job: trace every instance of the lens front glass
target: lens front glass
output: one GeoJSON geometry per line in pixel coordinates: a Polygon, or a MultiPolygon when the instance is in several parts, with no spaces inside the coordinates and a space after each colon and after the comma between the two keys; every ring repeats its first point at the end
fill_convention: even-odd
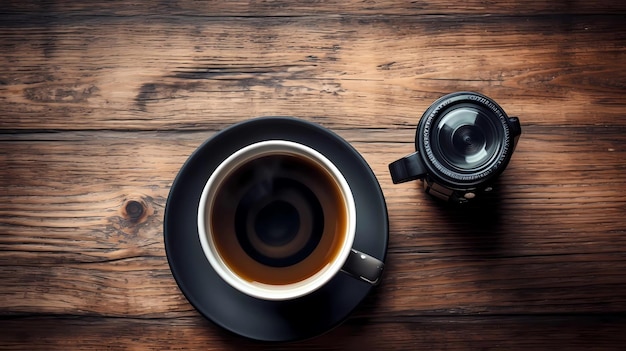
{"type": "Polygon", "coordinates": [[[446,168],[462,173],[478,172],[490,166],[497,157],[502,146],[504,132],[496,116],[488,115],[482,110],[468,106],[463,106],[443,113],[441,118],[434,123],[434,128],[430,142],[435,157],[442,162],[446,168]]]}

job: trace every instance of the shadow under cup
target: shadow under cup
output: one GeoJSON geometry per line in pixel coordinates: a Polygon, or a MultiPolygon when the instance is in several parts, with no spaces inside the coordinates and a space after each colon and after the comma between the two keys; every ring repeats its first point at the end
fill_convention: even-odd
{"type": "Polygon", "coordinates": [[[220,164],[209,179],[204,189],[199,207],[198,226],[201,244],[208,260],[217,273],[230,285],[246,294],[259,298],[275,300],[295,298],[310,293],[325,284],[341,269],[350,254],[355,235],[356,217],[354,200],[348,184],[339,171],[329,160],[315,150],[297,143],[280,140],[271,140],[250,145],[237,151],[220,164]]]}

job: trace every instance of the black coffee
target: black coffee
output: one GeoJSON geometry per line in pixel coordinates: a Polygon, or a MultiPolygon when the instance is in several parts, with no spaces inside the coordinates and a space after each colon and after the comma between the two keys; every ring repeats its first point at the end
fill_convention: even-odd
{"type": "Polygon", "coordinates": [[[216,249],[229,268],[239,276],[248,281],[276,285],[295,283],[312,276],[334,260],[339,253],[347,231],[347,211],[344,198],[339,187],[331,174],[315,162],[303,156],[277,154],[262,157],[249,161],[232,171],[218,188],[213,208],[211,228],[216,249]]]}

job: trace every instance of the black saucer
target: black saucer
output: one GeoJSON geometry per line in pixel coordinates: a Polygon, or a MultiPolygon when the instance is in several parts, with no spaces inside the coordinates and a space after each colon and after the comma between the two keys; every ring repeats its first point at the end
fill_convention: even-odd
{"type": "Polygon", "coordinates": [[[310,146],[324,155],[340,169],[353,191],[356,204],[357,222],[354,248],[384,261],[388,242],[388,219],[385,201],[378,182],[369,166],[357,151],[343,139],[332,132],[315,124],[293,118],[277,117],[267,117],[254,119],[234,125],[216,134],[197,149],[183,165],[172,186],[166,205],[164,223],[164,238],[167,257],[173,275],[180,289],[189,301],[202,315],[226,329],[248,338],[266,341],[292,341],[316,336],[330,329],[346,319],[371,290],[372,286],[340,272],[326,285],[309,295],[291,301],[269,301],[253,298],[236,290],[223,281],[211,267],[202,250],[197,231],[197,214],[200,197],[204,186],[211,174],[220,163],[236,150],[256,142],[275,139],[289,140],[310,146]]]}

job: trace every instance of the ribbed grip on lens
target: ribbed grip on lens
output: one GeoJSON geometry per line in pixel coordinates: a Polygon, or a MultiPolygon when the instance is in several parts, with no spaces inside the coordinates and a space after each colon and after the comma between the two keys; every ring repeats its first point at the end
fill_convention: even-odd
{"type": "Polygon", "coordinates": [[[389,164],[389,169],[392,179],[393,183],[396,184],[422,178],[425,176],[426,171],[423,165],[418,152],[415,152],[389,164]]]}

